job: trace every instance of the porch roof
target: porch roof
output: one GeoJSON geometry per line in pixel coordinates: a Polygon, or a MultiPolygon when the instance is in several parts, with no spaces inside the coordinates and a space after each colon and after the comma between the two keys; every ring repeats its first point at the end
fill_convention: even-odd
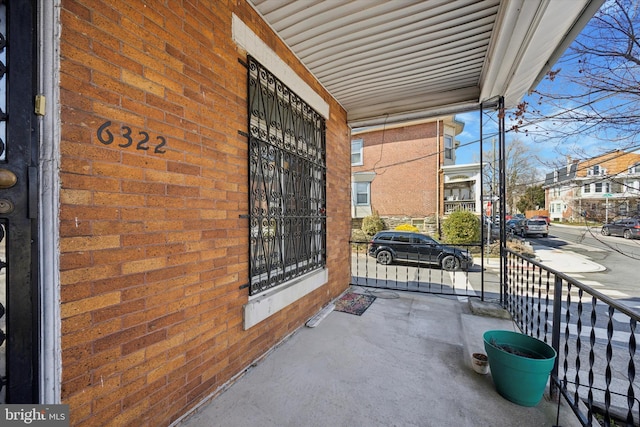
{"type": "Polygon", "coordinates": [[[477,109],[482,102],[490,102],[502,95],[508,108],[517,105],[526,93],[534,88],[599,8],[604,0],[560,0],[556,1],[528,0],[429,0],[417,1],[355,0],[351,1],[297,0],[248,0],[304,64],[347,111],[350,127],[359,127],[393,123],[477,109]]]}

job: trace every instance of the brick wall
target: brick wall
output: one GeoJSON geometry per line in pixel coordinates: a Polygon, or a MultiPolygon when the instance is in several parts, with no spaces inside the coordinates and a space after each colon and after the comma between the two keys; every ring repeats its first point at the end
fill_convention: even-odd
{"type": "Polygon", "coordinates": [[[63,402],[70,405],[72,426],[167,426],[301,325],[349,284],[348,249],[350,196],[348,191],[350,138],[344,113],[244,1],[152,2],[129,0],[63,0],[61,11],[61,189],[60,224],[63,402]],[[242,326],[243,305],[248,301],[248,290],[239,288],[248,282],[248,222],[239,216],[247,213],[247,139],[237,131],[246,131],[246,69],[238,60],[247,57],[231,40],[231,13],[238,15],[312,87],[330,104],[331,117],[327,122],[327,240],[329,284],[245,332],[242,326]]]}
{"type": "Polygon", "coordinates": [[[435,215],[437,211],[437,195],[438,151],[436,135],[436,122],[415,125],[359,134],[353,137],[363,139],[363,166],[354,166],[352,172],[374,171],[376,175],[371,184],[371,207],[382,217],[411,217],[422,218],[435,215]]]}

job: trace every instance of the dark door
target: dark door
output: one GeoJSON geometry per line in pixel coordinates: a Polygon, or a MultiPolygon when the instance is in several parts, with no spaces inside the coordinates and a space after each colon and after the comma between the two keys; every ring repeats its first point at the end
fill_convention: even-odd
{"type": "Polygon", "coordinates": [[[34,112],[34,13],[35,9],[31,1],[9,0],[0,0],[0,227],[0,315],[0,324],[2,344],[0,348],[0,403],[38,403],[38,350],[39,332],[38,326],[37,257],[37,125],[34,112]]]}

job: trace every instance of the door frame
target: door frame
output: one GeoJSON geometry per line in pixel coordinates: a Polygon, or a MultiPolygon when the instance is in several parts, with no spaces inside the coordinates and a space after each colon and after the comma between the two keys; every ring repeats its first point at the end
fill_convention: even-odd
{"type": "Polygon", "coordinates": [[[38,71],[37,90],[46,100],[46,110],[44,115],[40,117],[39,124],[39,201],[40,210],[38,219],[39,235],[38,261],[39,265],[40,319],[40,369],[39,384],[40,404],[61,404],[62,362],[61,338],[60,281],[59,224],[60,186],[60,143],[61,135],[60,112],[60,49],[61,25],[60,16],[61,0],[36,0],[38,28],[37,41],[38,71]]]}

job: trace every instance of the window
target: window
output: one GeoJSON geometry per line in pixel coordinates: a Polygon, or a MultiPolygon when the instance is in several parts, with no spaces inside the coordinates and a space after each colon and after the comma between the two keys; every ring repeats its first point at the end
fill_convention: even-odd
{"type": "Polygon", "coordinates": [[[248,56],[249,154],[250,294],[254,295],[307,273],[325,267],[326,229],[325,204],[326,199],[325,132],[325,120],[320,115],[253,58],[248,56]]]}
{"type": "Polygon", "coordinates": [[[609,193],[611,190],[611,183],[607,182],[603,183],[604,182],[599,182],[595,183],[595,192],[598,193],[609,193]]]}
{"type": "Polygon", "coordinates": [[[640,173],[640,163],[636,163],[636,164],[630,167],[629,168],[628,173],[632,174],[636,174],[640,173]]]}
{"type": "Polygon", "coordinates": [[[453,137],[449,135],[445,135],[444,138],[444,149],[445,159],[453,159],[453,137]]]}
{"type": "Polygon", "coordinates": [[[354,200],[356,205],[361,206],[366,206],[370,205],[370,182],[355,182],[354,185],[354,191],[355,195],[354,200]]]}
{"type": "Polygon", "coordinates": [[[395,237],[394,235],[393,241],[403,243],[411,243],[411,239],[410,236],[404,235],[396,235],[395,237]]]}
{"type": "Polygon", "coordinates": [[[411,224],[421,230],[424,230],[425,228],[425,223],[424,219],[412,219],[411,222],[411,224]]]}
{"type": "Polygon", "coordinates": [[[590,193],[591,191],[591,185],[589,184],[584,184],[583,188],[583,192],[586,193],[590,193]]]}
{"type": "Polygon", "coordinates": [[[353,140],[351,143],[351,165],[363,165],[363,139],[353,140]]]}

